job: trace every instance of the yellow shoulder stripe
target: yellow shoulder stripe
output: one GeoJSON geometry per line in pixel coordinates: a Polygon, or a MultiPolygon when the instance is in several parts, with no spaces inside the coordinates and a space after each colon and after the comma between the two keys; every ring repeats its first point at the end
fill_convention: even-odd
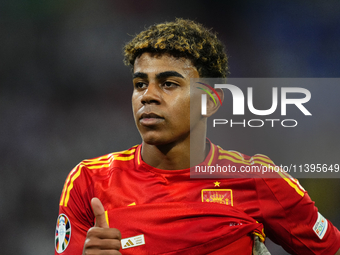
{"type": "Polygon", "coordinates": [[[141,155],[140,157],[141,151],[141,146],[140,148],[137,152],[137,155],[138,165],[140,165],[140,159],[141,155]]]}
{"type": "Polygon", "coordinates": [[[138,145],[137,145],[128,150],[113,153],[103,156],[92,159],[88,159],[83,161],[74,168],[69,174],[67,178],[63,187],[62,193],[59,205],[67,207],[68,202],[70,198],[70,193],[73,187],[75,180],[80,176],[83,166],[89,169],[93,169],[106,168],[110,166],[113,160],[117,160],[126,161],[130,160],[134,158],[134,154],[138,145]]]}
{"type": "MultiPolygon", "coordinates": [[[[62,196],[62,198],[59,205],[67,207],[67,203],[68,203],[70,197],[70,193],[73,187],[74,180],[78,178],[81,172],[82,167],[84,167],[83,165],[79,165],[76,169],[77,169],[76,173],[71,177],[71,175],[70,174],[71,179],[69,181],[70,183],[67,188],[64,192],[62,196]]],[[[67,181],[65,184],[66,185],[67,181]]]]}
{"type": "Polygon", "coordinates": [[[134,147],[128,150],[117,152],[112,153],[104,156],[92,159],[84,160],[82,163],[88,167],[90,169],[96,169],[105,167],[109,167],[113,160],[118,160],[127,161],[134,158],[134,153],[136,149],[136,146],[134,146],[134,147]],[[122,156],[125,155],[127,156],[122,156]]]}
{"type": "Polygon", "coordinates": [[[65,196],[66,190],[68,186],[70,179],[74,172],[78,169],[79,165],[77,165],[77,166],[73,168],[73,169],[69,174],[66,180],[63,188],[61,197],[60,201],[60,205],[63,205],[63,203],[65,196]]]}
{"type": "Polygon", "coordinates": [[[281,172],[279,170],[278,174],[294,189],[295,189],[296,192],[303,197],[304,195],[304,190],[303,192],[300,188],[300,185],[298,185],[292,182],[292,179],[290,178],[285,177],[285,175],[281,172]]]}
{"type": "Polygon", "coordinates": [[[104,167],[104,165],[108,165],[107,166],[112,162],[113,159],[111,154],[111,157],[106,160],[98,160],[96,159],[83,161],[82,164],[86,166],[87,166],[90,170],[92,166],[97,166],[99,165],[104,167]]]}
{"type": "MultiPolygon", "coordinates": [[[[246,160],[239,155],[238,153],[221,150],[220,149],[220,154],[218,159],[227,159],[231,161],[231,162],[243,164],[248,165],[253,165],[251,164],[257,163],[267,167],[269,170],[269,165],[275,166],[275,164],[267,157],[263,155],[259,154],[257,154],[253,157],[252,157],[248,160],[246,160]],[[228,154],[233,156],[235,157],[228,156],[228,154]]],[[[288,174],[283,171],[277,171],[278,175],[286,181],[299,195],[304,196],[304,190],[298,182],[288,174]]]]}
{"type": "Polygon", "coordinates": [[[220,155],[218,159],[227,159],[235,163],[245,164],[247,165],[251,165],[251,163],[250,162],[243,159],[239,160],[226,155],[220,155]]]}
{"type": "Polygon", "coordinates": [[[113,159],[116,160],[124,161],[128,161],[132,159],[134,159],[135,154],[134,154],[138,145],[135,145],[134,147],[128,150],[120,152],[114,153],[113,154],[113,159]],[[122,154],[128,155],[130,156],[121,156],[122,154]]]}
{"type": "Polygon", "coordinates": [[[271,164],[274,164],[274,162],[267,157],[263,157],[264,155],[263,156],[259,156],[259,154],[257,154],[251,158],[256,159],[257,159],[267,162],[271,164]]]}
{"type": "Polygon", "coordinates": [[[215,153],[215,147],[212,143],[212,153],[210,158],[208,162],[208,166],[210,166],[213,160],[215,153]]]}
{"type": "Polygon", "coordinates": [[[234,151],[219,150],[220,154],[225,154],[230,155],[241,160],[245,160],[244,159],[238,152],[234,151]]]}
{"type": "Polygon", "coordinates": [[[114,156],[114,160],[127,161],[128,161],[134,158],[134,154],[131,155],[126,157],[119,156],[115,157],[114,156]]]}

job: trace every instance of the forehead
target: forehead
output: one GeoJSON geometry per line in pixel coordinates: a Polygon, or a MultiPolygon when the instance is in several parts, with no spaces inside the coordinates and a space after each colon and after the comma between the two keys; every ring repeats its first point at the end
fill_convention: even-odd
{"type": "Polygon", "coordinates": [[[167,71],[176,71],[182,74],[183,76],[198,77],[198,73],[196,68],[190,59],[182,58],[177,58],[168,54],[160,54],[144,53],[135,60],[134,67],[134,72],[140,72],[148,74],[155,74],[167,71]]]}

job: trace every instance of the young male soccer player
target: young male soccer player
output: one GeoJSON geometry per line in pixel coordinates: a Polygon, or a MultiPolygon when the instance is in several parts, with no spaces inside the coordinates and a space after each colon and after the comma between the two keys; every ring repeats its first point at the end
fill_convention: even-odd
{"type": "MultiPolygon", "coordinates": [[[[275,178],[235,178],[214,180],[190,178],[190,167],[194,165],[213,163],[233,165],[237,167],[248,164],[272,164],[269,158],[262,155],[249,157],[240,153],[226,151],[206,139],[206,117],[201,116],[199,108],[190,114],[190,78],[227,76],[227,58],[222,44],[214,34],[199,24],[188,20],[179,19],[175,21],[152,26],[138,35],[125,46],[125,60],[133,69],[133,90],[132,101],[135,122],[144,142],[127,150],[84,161],[75,167],[67,177],[60,200],[60,214],[57,221],[55,245],[55,254],[77,255],[82,254],[252,254],[254,237],[264,240],[266,235],[292,254],[340,254],[340,232],[320,214],[308,195],[295,179],[279,175],[275,178]],[[190,137],[194,142],[190,151],[190,137]]],[[[207,116],[211,115],[219,108],[211,101],[207,102],[207,116]]],[[[223,91],[218,92],[223,99],[223,91]]]]}

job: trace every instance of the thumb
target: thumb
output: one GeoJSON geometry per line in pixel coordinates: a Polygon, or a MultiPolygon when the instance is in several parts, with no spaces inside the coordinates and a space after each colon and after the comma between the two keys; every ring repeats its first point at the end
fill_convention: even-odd
{"type": "Polygon", "coordinates": [[[110,228],[109,227],[106,220],[104,207],[103,206],[101,202],[98,198],[94,197],[93,199],[92,197],[91,204],[92,208],[95,218],[95,227],[108,228],[110,228]]]}

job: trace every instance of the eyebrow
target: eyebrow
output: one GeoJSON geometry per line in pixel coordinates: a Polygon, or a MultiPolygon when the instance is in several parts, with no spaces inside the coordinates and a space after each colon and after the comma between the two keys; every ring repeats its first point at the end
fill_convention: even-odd
{"type": "MultiPolygon", "coordinates": [[[[175,71],[167,71],[156,74],[156,79],[160,79],[170,77],[179,77],[184,79],[184,76],[179,73],[175,71]]],[[[145,73],[141,72],[137,72],[133,74],[133,79],[138,78],[143,78],[141,79],[148,78],[148,75],[145,73]]]]}
{"type": "Polygon", "coordinates": [[[145,73],[139,72],[137,72],[133,74],[133,79],[138,78],[143,78],[143,79],[148,77],[149,76],[145,73]]]}
{"type": "Polygon", "coordinates": [[[156,78],[159,79],[170,77],[179,77],[184,79],[183,75],[182,75],[179,73],[175,71],[164,71],[166,72],[162,72],[158,74],[156,74],[156,78]]]}

